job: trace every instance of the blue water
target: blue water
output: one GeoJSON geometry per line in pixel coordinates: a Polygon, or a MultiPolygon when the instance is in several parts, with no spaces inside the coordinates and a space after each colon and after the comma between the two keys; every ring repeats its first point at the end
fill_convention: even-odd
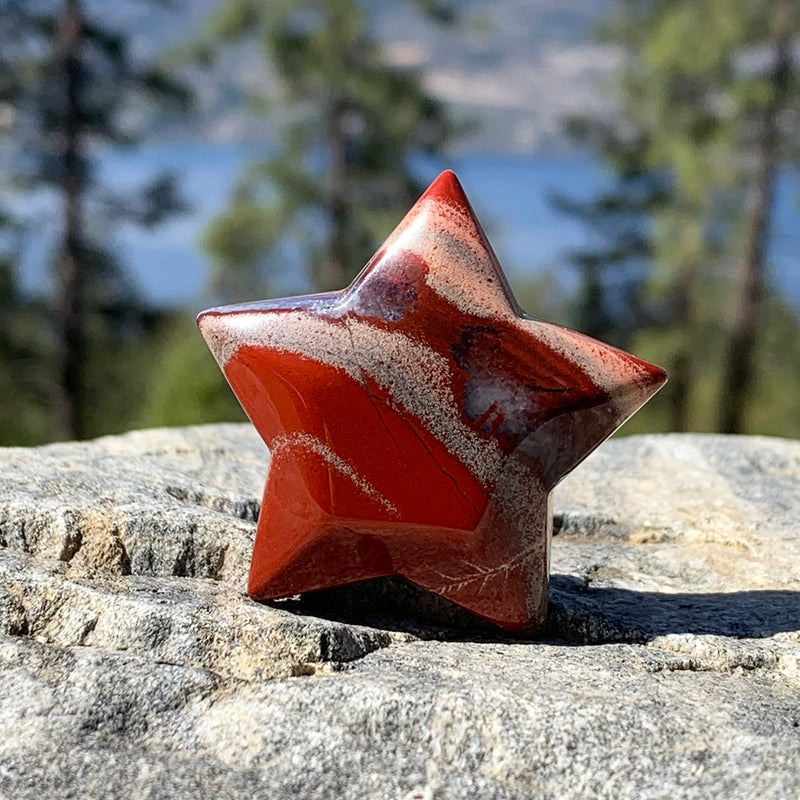
{"type": "MultiPolygon", "coordinates": [[[[108,151],[100,157],[100,181],[117,190],[136,185],[162,169],[174,170],[182,177],[184,194],[192,206],[191,212],[149,232],[126,225],[117,235],[116,242],[133,282],[149,300],[161,305],[190,305],[199,301],[206,281],[207,263],[198,243],[208,221],[226,205],[230,189],[244,166],[258,154],[254,148],[240,145],[172,144],[131,151],[108,151]]],[[[610,179],[599,166],[586,157],[472,155],[439,164],[422,163],[418,166],[424,178],[432,179],[443,165],[456,170],[490,238],[500,260],[512,280],[545,269],[552,270],[567,288],[575,282],[574,272],[565,264],[564,251],[586,244],[587,233],[578,223],[554,211],[547,200],[553,192],[588,199],[610,179]]],[[[786,173],[779,182],[777,212],[771,238],[771,260],[775,284],[800,309],[800,214],[796,203],[800,190],[797,173],[786,173]]],[[[31,288],[40,287],[45,279],[43,244],[47,237],[42,235],[26,261],[25,282],[31,288]]]]}

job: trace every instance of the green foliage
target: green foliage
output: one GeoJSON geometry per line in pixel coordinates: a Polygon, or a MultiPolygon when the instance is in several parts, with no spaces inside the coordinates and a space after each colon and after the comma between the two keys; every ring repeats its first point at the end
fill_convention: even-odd
{"type": "Polygon", "coordinates": [[[566,122],[566,135],[576,144],[599,151],[613,170],[613,180],[607,189],[589,201],[576,201],[562,195],[551,198],[555,208],[579,220],[590,232],[593,245],[567,253],[580,277],[579,299],[569,322],[585,333],[624,348],[628,347],[635,331],[656,321],[661,314],[648,300],[646,289],[651,270],[653,247],[650,217],[671,201],[671,186],[668,176],[647,166],[645,154],[649,146],[649,137],[641,132],[619,131],[608,121],[571,116],[566,122]]]}
{"type": "MultiPolygon", "coordinates": [[[[743,433],[800,438],[800,314],[771,294],[763,313],[763,334],[760,339],[756,361],[758,373],[743,433]]],[[[718,424],[717,408],[719,385],[724,376],[719,355],[725,343],[725,333],[721,326],[705,333],[704,347],[698,347],[696,376],[687,404],[687,430],[701,432],[715,432],[718,424]]],[[[659,393],[622,428],[621,435],[664,432],[672,430],[669,394],[659,393]]],[[[675,328],[666,330],[644,329],[634,337],[632,348],[639,356],[657,363],[665,363],[676,346],[675,328]]]]}
{"type": "MultiPolygon", "coordinates": [[[[136,377],[125,364],[150,326],[153,316],[130,285],[113,246],[113,231],[124,223],[150,228],[185,208],[178,191],[176,177],[169,173],[158,174],[135,189],[123,191],[100,182],[95,170],[95,155],[99,146],[135,146],[154,114],[186,113],[192,100],[186,87],[152,60],[133,54],[127,34],[108,25],[96,8],[92,14],[80,0],[0,0],[0,104],[11,108],[10,124],[0,131],[3,142],[3,189],[20,195],[43,192],[57,200],[58,216],[53,222],[52,287],[49,296],[32,300],[9,288],[10,307],[3,317],[0,339],[0,385],[8,388],[4,410],[9,426],[0,425],[1,441],[37,441],[58,437],[83,437],[118,429],[133,417],[136,377]]],[[[0,215],[0,242],[15,234],[20,242],[39,236],[40,222],[18,213],[0,215]]],[[[12,278],[22,252],[8,253],[5,270],[12,278]]]]}
{"type": "Polygon", "coordinates": [[[516,277],[511,282],[514,295],[519,305],[526,315],[536,319],[541,319],[556,324],[569,325],[571,321],[569,295],[559,283],[556,274],[548,269],[536,274],[516,277]]]}
{"type": "Polygon", "coordinates": [[[619,119],[584,120],[572,125],[573,136],[602,155],[617,176],[613,190],[584,205],[561,201],[561,207],[593,227],[599,246],[571,256],[583,279],[577,324],[588,332],[626,344],[671,370],[672,381],[626,429],[729,430],[773,430],[785,419],[784,433],[795,432],[797,401],[779,387],[796,387],[795,363],[779,354],[794,354],[800,334],[798,320],[785,309],[779,313],[766,288],[766,237],[773,210],[772,188],[780,161],[795,154],[800,137],[800,115],[787,113],[800,107],[800,84],[795,45],[800,37],[800,10],[794,0],[618,0],[614,17],[602,28],[605,40],[622,46],[624,55],[615,86],[619,119]],[[619,304],[619,286],[631,289],[619,304]]]}
{"type": "Polygon", "coordinates": [[[764,313],[765,318],[764,333],[760,340],[757,361],[759,373],[751,409],[744,432],[800,438],[800,336],[800,315],[773,295],[768,301],[764,313]]]}
{"type": "Polygon", "coordinates": [[[0,257],[0,394],[3,398],[0,408],[0,442],[9,445],[31,445],[51,439],[55,432],[49,409],[49,399],[52,364],[44,357],[51,345],[46,333],[46,310],[41,304],[21,295],[17,287],[13,261],[10,256],[0,257]]]}
{"type": "Polygon", "coordinates": [[[165,320],[153,337],[152,345],[145,350],[147,362],[144,372],[152,378],[142,392],[142,402],[135,422],[137,427],[193,424],[221,421],[238,421],[246,419],[244,415],[192,320],[181,314],[175,314],[171,319],[165,320]]]}
{"type": "MultiPolygon", "coordinates": [[[[210,224],[202,243],[214,262],[213,288],[219,296],[231,301],[270,291],[270,286],[305,268],[305,282],[320,289],[338,289],[362,266],[423,189],[408,166],[412,155],[438,152],[455,134],[455,126],[439,103],[424,91],[418,73],[385,64],[380,47],[369,34],[363,9],[355,0],[308,0],[302,3],[228,0],[210,21],[208,37],[197,48],[206,55],[244,37],[258,42],[266,63],[279,81],[280,106],[270,109],[282,121],[279,152],[252,164],[239,181],[227,210],[210,224]]],[[[449,17],[448,7],[439,2],[421,4],[426,12],[439,19],[449,17]]]]}

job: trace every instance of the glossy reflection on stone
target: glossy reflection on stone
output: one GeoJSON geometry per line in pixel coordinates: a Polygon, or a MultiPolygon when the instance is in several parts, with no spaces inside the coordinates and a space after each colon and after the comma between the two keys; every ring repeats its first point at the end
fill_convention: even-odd
{"type": "Polygon", "coordinates": [[[519,307],[455,175],[446,171],[433,183],[349,288],[340,292],[214,308],[199,315],[200,329],[240,402],[273,453],[259,521],[248,590],[255,599],[270,599],[387,575],[399,575],[507,629],[533,632],[545,621],[551,527],[549,493],[556,484],[658,390],[667,378],[663,370],[631,355],[564,328],[525,317],[519,307]]]}

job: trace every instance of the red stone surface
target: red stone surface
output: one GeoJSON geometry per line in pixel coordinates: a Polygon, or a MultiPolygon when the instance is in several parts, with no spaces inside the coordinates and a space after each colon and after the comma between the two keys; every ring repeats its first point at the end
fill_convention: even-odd
{"type": "Polygon", "coordinates": [[[524,317],[455,175],[446,171],[435,181],[349,288],[340,292],[210,309],[199,316],[199,327],[241,403],[273,454],[259,519],[248,590],[255,599],[269,599],[386,575],[399,575],[509,630],[535,631],[546,615],[551,525],[549,495],[554,485],[653,395],[667,379],[662,369],[570,330],[524,317]]]}

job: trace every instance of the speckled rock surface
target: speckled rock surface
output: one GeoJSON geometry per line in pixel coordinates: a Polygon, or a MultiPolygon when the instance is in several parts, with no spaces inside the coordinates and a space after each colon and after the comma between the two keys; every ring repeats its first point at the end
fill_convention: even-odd
{"type": "Polygon", "coordinates": [[[269,455],[249,426],[225,425],[132,433],[89,443],[0,450],[0,798],[251,798],[255,796],[321,798],[791,798],[800,796],[800,442],[692,435],[639,437],[609,441],[556,490],[550,621],[546,633],[535,642],[509,638],[399,582],[385,581],[262,606],[246,599],[243,588],[269,455]]]}

